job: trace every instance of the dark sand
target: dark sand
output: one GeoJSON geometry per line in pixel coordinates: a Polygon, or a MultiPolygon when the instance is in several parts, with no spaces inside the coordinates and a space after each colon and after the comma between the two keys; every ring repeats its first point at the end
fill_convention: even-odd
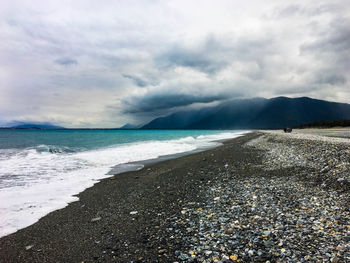
{"type": "MultiPolygon", "coordinates": [[[[245,142],[259,135],[254,133],[225,142],[223,146],[202,152],[150,165],[139,171],[129,172],[117,175],[110,179],[105,179],[90,188],[79,194],[80,201],[69,204],[66,208],[52,212],[34,224],[13,234],[0,239],[0,262],[128,262],[132,261],[153,262],[169,262],[178,261],[174,255],[175,251],[182,248],[182,241],[171,239],[165,230],[169,218],[181,212],[182,204],[188,202],[200,202],[202,198],[198,193],[200,188],[205,186],[223,166],[227,162],[233,163],[239,168],[240,164],[259,161],[258,151],[241,147],[245,142]],[[138,211],[137,215],[130,215],[130,211],[138,211]],[[90,221],[95,218],[102,218],[94,222],[90,221]]],[[[245,169],[246,174],[253,172],[245,169]]]]}

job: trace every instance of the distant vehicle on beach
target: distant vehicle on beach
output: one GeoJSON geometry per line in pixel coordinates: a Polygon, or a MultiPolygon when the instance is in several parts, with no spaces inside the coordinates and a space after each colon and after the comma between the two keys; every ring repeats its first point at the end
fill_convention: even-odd
{"type": "Polygon", "coordinates": [[[284,132],[287,133],[291,133],[292,132],[292,128],[284,128],[284,132]]]}

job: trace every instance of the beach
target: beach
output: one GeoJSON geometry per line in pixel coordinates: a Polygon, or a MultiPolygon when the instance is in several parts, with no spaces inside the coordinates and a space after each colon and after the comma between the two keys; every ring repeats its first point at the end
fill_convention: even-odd
{"type": "Polygon", "coordinates": [[[32,225],[0,239],[0,262],[284,262],[350,262],[350,211],[349,206],[350,164],[350,141],[347,136],[313,133],[298,131],[287,134],[276,131],[257,131],[225,142],[222,146],[198,153],[147,165],[142,170],[123,173],[102,180],[78,195],[79,200],[62,209],[50,213],[32,225]]]}

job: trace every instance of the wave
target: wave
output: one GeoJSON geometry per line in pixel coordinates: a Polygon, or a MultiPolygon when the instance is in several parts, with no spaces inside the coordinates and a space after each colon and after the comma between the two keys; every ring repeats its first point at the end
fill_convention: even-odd
{"type": "Polygon", "coordinates": [[[82,151],[87,149],[81,148],[76,148],[65,146],[46,145],[38,145],[38,146],[34,148],[38,153],[46,152],[54,154],[61,153],[72,153],[82,151]]]}

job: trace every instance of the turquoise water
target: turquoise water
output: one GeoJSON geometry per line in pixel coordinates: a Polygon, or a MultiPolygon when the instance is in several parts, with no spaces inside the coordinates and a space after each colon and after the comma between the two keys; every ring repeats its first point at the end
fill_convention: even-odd
{"type": "Polygon", "coordinates": [[[195,137],[202,135],[214,135],[220,133],[231,132],[233,131],[221,131],[180,130],[28,130],[14,130],[0,129],[0,149],[9,149],[13,148],[18,149],[32,147],[36,147],[42,145],[48,145],[60,147],[69,148],[73,151],[95,149],[119,144],[155,140],[172,140],[190,136],[195,137]]]}
{"type": "Polygon", "coordinates": [[[185,153],[219,145],[218,140],[233,138],[239,136],[243,132],[236,131],[170,130],[155,131],[149,130],[140,131],[136,130],[5,130],[0,130],[0,236],[7,235],[32,224],[51,211],[65,207],[70,202],[79,200],[75,195],[92,186],[101,179],[109,176],[108,174],[115,165],[125,165],[131,162],[140,162],[162,156],[185,153]]]}

